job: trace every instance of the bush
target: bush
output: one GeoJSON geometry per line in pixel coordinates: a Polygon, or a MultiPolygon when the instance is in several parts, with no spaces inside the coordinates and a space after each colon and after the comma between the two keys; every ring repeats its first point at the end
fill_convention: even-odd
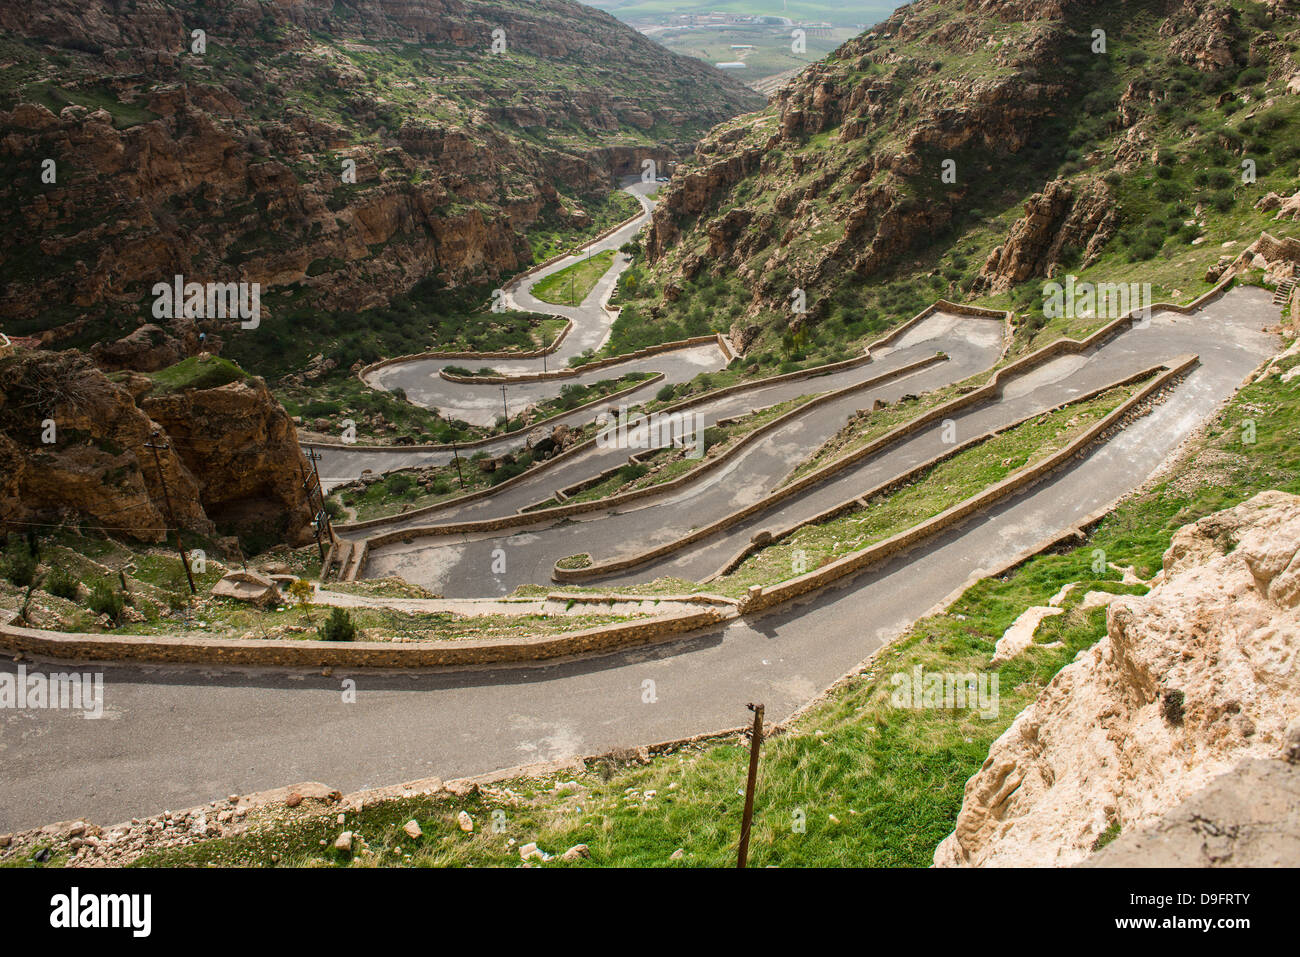
{"type": "Polygon", "coordinates": [[[3,562],[4,575],[15,587],[26,588],[34,582],[37,566],[37,558],[23,541],[17,540],[12,542],[6,551],[3,562]]]}
{"type": "Polygon", "coordinates": [[[1208,176],[1208,182],[1211,187],[1216,190],[1228,189],[1234,185],[1234,179],[1233,175],[1224,170],[1215,170],[1208,176]]]}
{"type": "Polygon", "coordinates": [[[335,607],[326,621],[318,630],[321,639],[327,641],[354,641],[356,636],[356,628],[349,613],[341,608],[335,607]]]}
{"type": "Polygon", "coordinates": [[[45,591],[51,595],[75,601],[77,596],[77,587],[78,583],[74,577],[61,566],[56,565],[50,572],[43,585],[45,591]]]}
{"type": "Polygon", "coordinates": [[[1264,80],[1267,75],[1265,70],[1257,67],[1249,67],[1238,74],[1237,81],[1237,85],[1242,87],[1254,85],[1264,80]]]}
{"type": "Polygon", "coordinates": [[[97,615],[107,615],[113,624],[119,624],[125,605],[125,597],[106,580],[101,580],[92,587],[88,601],[91,611],[97,615]]]}
{"type": "Polygon", "coordinates": [[[672,399],[676,392],[674,384],[666,384],[660,388],[656,394],[656,400],[662,402],[666,402],[672,399]]]}

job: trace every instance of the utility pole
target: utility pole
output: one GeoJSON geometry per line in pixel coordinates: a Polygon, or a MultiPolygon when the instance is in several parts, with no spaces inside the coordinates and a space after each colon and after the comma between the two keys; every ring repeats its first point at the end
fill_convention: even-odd
{"type": "Polygon", "coordinates": [[[454,460],[458,476],[458,480],[462,491],[465,487],[456,441],[453,436],[452,443],[454,460]]]}
{"type": "Polygon", "coordinates": [[[168,449],[169,445],[157,443],[161,432],[154,431],[145,446],[152,450],[160,482],[163,488],[168,520],[175,530],[176,536],[176,546],[187,577],[188,583],[192,594],[196,594],[197,590],[189,562],[182,543],[181,531],[174,514],[167,484],[161,465],[159,454],[160,449],[168,449]]]}
{"type": "Polygon", "coordinates": [[[751,736],[751,751],[745,800],[738,852],[737,869],[746,868],[758,768],[763,725],[764,705],[750,703],[746,706],[754,713],[754,719],[751,736]]]}
{"type": "Polygon", "coordinates": [[[508,409],[506,399],[506,386],[503,382],[501,386],[503,401],[503,416],[504,414],[503,430],[508,432],[508,424],[509,420],[508,413],[508,409]]]}
{"type": "MultiPolygon", "coordinates": [[[[313,507],[313,531],[323,567],[325,559],[325,551],[322,538],[322,533],[332,541],[333,533],[328,513],[325,507],[325,501],[319,475],[318,462],[321,455],[313,448],[308,448],[307,457],[312,463],[311,476],[303,474],[303,489],[307,496],[309,506],[313,507]],[[314,482],[315,501],[313,501],[312,487],[314,482]]],[[[300,462],[300,472],[302,467],[300,462]]]]}

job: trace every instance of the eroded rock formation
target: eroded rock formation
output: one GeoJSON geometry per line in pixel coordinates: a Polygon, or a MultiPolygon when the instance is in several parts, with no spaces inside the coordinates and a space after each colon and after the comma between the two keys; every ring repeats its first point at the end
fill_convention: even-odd
{"type": "Polygon", "coordinates": [[[1029,278],[1053,275],[1063,260],[1077,257],[1081,265],[1087,265],[1114,234],[1117,218],[1113,196],[1102,182],[1095,180],[1087,191],[1076,192],[1068,183],[1059,180],[1049,183],[1043,192],[1034,195],[1025,204],[1025,216],[1014,224],[1005,244],[994,249],[985,263],[980,275],[981,286],[995,294],[1029,278]]]}
{"type": "Polygon", "coordinates": [[[140,375],[113,382],[82,353],[71,350],[62,352],[23,352],[0,361],[0,525],[20,532],[38,523],[86,522],[142,541],[162,541],[169,522],[167,497],[178,526],[207,535],[232,533],[301,543],[307,535],[311,511],[301,484],[305,461],[288,416],[260,379],[249,378],[216,388],[183,390],[150,398],[153,382],[140,375]]]}
{"type": "MultiPolygon", "coordinates": [[[[1077,40],[1062,18],[1083,6],[1079,2],[971,4],[973,16],[953,15],[952,4],[924,0],[905,6],[877,28],[850,41],[825,60],[813,65],[775,94],[768,111],[718,127],[697,148],[696,155],[664,192],[645,244],[649,261],[689,278],[705,265],[720,274],[734,270],[753,291],[752,317],[762,308],[779,308],[792,287],[830,287],[847,271],[865,277],[882,274],[943,234],[969,212],[977,184],[986,192],[1024,152],[1037,148],[1043,128],[1079,88],[1079,78],[1058,68],[1061,51],[1077,40]],[[922,43],[936,56],[959,58],[990,50],[992,67],[976,76],[949,73],[942,62],[903,52],[900,45],[922,43]],[[942,163],[954,162],[951,181],[941,181],[942,163]],[[1014,38],[1002,27],[1015,22],[1014,38]],[[707,249],[693,252],[707,236],[707,249]]],[[[1012,272],[1041,271],[1054,253],[1066,247],[1097,248],[1109,237],[1113,202],[1101,184],[1077,196],[1066,183],[1051,183],[1028,211],[1033,225],[1011,246],[1012,272]]]]}
{"type": "Polygon", "coordinates": [[[756,95],[700,62],[673,54],[598,10],[562,0],[503,6],[484,0],[296,0],[286,3],[234,0],[199,5],[150,0],[125,6],[105,0],[50,0],[42,5],[0,8],[0,32],[26,80],[0,98],[0,158],[13,173],[0,186],[0,251],[9,274],[0,295],[0,320],[37,330],[39,321],[96,322],[125,313],[139,323],[151,284],[181,273],[192,281],[256,281],[267,291],[301,285],[323,309],[379,307],[429,275],[448,285],[490,282],[531,262],[532,252],[523,230],[548,216],[565,217],[573,197],[602,195],[645,157],[675,158],[712,124],[762,103],[756,95]],[[488,49],[499,27],[508,39],[498,69],[488,49]],[[194,29],[206,30],[205,51],[192,49],[194,29]],[[355,181],[345,180],[345,163],[355,164],[355,181]]]}
{"type": "Polygon", "coordinates": [[[935,851],[935,864],[942,866],[1070,865],[1087,858],[1101,834],[1117,823],[1126,833],[1152,823],[1188,796],[1248,758],[1279,758],[1287,748],[1288,731],[1300,714],[1300,496],[1271,491],[1179,530],[1166,553],[1159,582],[1146,597],[1119,597],[1109,606],[1107,636],[1061,672],[993,745],[982,769],[968,781],[955,830],[935,851]]]}

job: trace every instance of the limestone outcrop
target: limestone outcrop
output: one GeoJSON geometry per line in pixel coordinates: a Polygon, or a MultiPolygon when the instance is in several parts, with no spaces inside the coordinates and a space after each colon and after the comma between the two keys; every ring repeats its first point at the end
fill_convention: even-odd
{"type": "Polygon", "coordinates": [[[194,476],[205,513],[219,527],[261,539],[301,544],[308,540],[312,509],[302,485],[308,469],[291,419],[260,378],[251,377],[215,388],[183,390],[157,397],[147,395],[140,401],[143,412],[160,425],[175,444],[183,461],[194,476]]]}
{"type": "Polygon", "coordinates": [[[1300,867],[1300,762],[1250,759],[1216,779],[1148,828],[1122,836],[1087,859],[1082,866],[1122,868],[1149,867],[1300,867]]]}
{"type": "Polygon", "coordinates": [[[1106,637],[1065,668],[992,746],[983,767],[968,782],[954,832],[938,846],[934,859],[937,866],[1070,865],[1086,859],[1103,833],[1117,825],[1125,834],[1154,823],[1180,802],[1244,760],[1283,758],[1300,706],[1300,497],[1272,490],[1179,530],[1166,553],[1158,582],[1147,596],[1117,598],[1109,607],[1106,637]]]}
{"type": "Polygon", "coordinates": [[[1080,257],[1080,265],[1087,265],[1113,235],[1117,224],[1117,215],[1113,196],[1102,182],[1094,181],[1089,188],[1077,193],[1067,182],[1055,180],[1024,203],[1025,215],[1013,225],[1005,244],[994,249],[985,263],[980,275],[980,286],[992,292],[1001,292],[1029,278],[1054,275],[1062,261],[1074,256],[1080,257]]]}
{"type": "MultiPolygon", "coordinates": [[[[1,500],[0,524],[84,520],[143,541],[161,542],[168,524],[162,482],[151,450],[145,446],[160,426],[136,406],[128,389],[109,380],[84,354],[68,351],[56,353],[21,353],[0,362],[0,445],[7,445],[4,486],[15,489],[14,497],[1,500]]],[[[199,488],[193,474],[172,448],[158,449],[158,460],[170,491],[176,522],[185,528],[209,534],[215,530],[199,503],[199,488]]]]}
{"type": "Polygon", "coordinates": [[[153,395],[154,383],[142,375],[113,381],[82,353],[70,350],[61,352],[22,352],[0,361],[0,523],[22,531],[30,523],[87,522],[125,536],[152,542],[161,541],[169,525],[167,495],[178,526],[207,535],[221,533],[302,543],[312,514],[301,480],[305,464],[290,418],[260,379],[247,378],[215,388],[194,388],[153,395]]]}

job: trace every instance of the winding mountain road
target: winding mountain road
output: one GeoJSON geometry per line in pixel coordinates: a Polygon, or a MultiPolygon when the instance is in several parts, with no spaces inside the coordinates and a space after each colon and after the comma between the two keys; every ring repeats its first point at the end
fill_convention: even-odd
{"type": "MultiPolygon", "coordinates": [[[[958,381],[995,363],[1001,341],[998,321],[937,313],[914,328],[879,360],[850,372],[860,380],[944,348],[949,361],[817,408],[767,436],[722,469],[682,490],[612,509],[554,520],[541,511],[532,525],[503,532],[438,536],[415,533],[414,541],[376,547],[367,564],[368,575],[397,575],[453,598],[509,593],[521,584],[549,582],[554,561],[586,550],[597,562],[621,558],[674,539],[759,500],[795,464],[817,448],[855,409],[958,381]],[[504,570],[494,574],[493,554],[505,550],[504,570]]],[[[896,477],[945,450],[945,431],[962,441],[1051,408],[1183,354],[1198,354],[1200,363],[1176,392],[1175,402],[1191,401],[1198,394],[1226,398],[1270,348],[1257,320],[1237,319],[1253,296],[1250,290],[1230,292],[1192,318],[1170,311],[1157,311],[1148,326],[1125,330],[1080,355],[1064,355],[1007,380],[999,398],[952,414],[949,427],[939,421],[795,497],[778,503],[726,530],[662,560],[598,580],[605,585],[631,584],[666,575],[698,581],[710,575],[759,531],[787,526],[896,477]]],[[[544,473],[512,490],[514,500],[543,498],[542,488],[557,486],[544,473]]],[[[453,520],[510,513],[490,506],[491,498],[472,516],[457,511],[453,520]]],[[[810,389],[808,381],[785,386],[810,389]]]]}
{"type": "MultiPolygon", "coordinates": [[[[98,721],[61,711],[0,711],[0,831],[82,816],[106,823],[310,778],[349,790],[435,775],[449,778],[527,762],[629,747],[742,724],[747,701],[764,701],[771,719],[781,720],[960,586],[1140,486],[1279,343],[1261,329],[1277,321],[1266,291],[1241,287],[1213,300],[1192,316],[1158,311],[1148,327],[1122,332],[1083,355],[1054,360],[1008,382],[998,401],[973,406],[954,417],[961,439],[1046,408],[1179,355],[1195,353],[1201,361],[1161,403],[1060,470],[966,522],[804,600],[659,645],[608,656],[515,668],[431,673],[335,672],[171,666],[94,666],[105,675],[105,717],[98,721]],[[340,682],[356,680],[356,703],[344,703],[340,682]]],[[[526,581],[547,583],[554,559],[583,550],[600,560],[673,537],[762,496],[841,424],[847,411],[957,381],[994,365],[1001,349],[998,322],[938,312],[861,366],[825,377],[776,384],[712,403],[707,414],[718,415],[858,382],[942,349],[948,360],[815,410],[761,439],[725,467],[678,492],[629,507],[472,539],[413,532],[412,544],[375,549],[369,573],[397,572],[453,596],[501,594],[526,581]],[[507,549],[507,572],[495,577],[486,558],[496,546],[507,549]]],[[[711,572],[757,529],[785,524],[864,489],[939,451],[936,430],[922,430],[736,529],[610,581],[637,581],[667,574],[698,578],[711,572]]],[[[505,515],[605,466],[594,452],[471,504],[419,519],[419,524],[505,515]]],[[[362,460],[338,458],[340,472],[362,460]]]]}
{"type": "MultiPolygon", "coordinates": [[[[644,228],[654,204],[648,195],[658,184],[646,184],[632,176],[622,187],[642,204],[642,214],[609,235],[529,276],[526,281],[507,293],[506,305],[529,311],[553,314],[573,321],[572,329],[555,350],[544,357],[512,359],[418,359],[382,367],[367,375],[369,385],[390,391],[401,387],[412,403],[439,410],[445,417],[480,425],[493,425],[503,412],[502,388],[497,384],[448,382],[438,372],[451,365],[470,370],[491,369],[503,375],[517,376],[566,369],[569,359],[603,346],[614,321],[602,306],[630,261],[626,254],[615,252],[615,262],[578,306],[555,305],[535,298],[530,289],[539,281],[601,251],[617,250],[644,228]]],[[[513,414],[527,406],[555,396],[564,384],[584,385],[634,372],[661,372],[665,377],[628,393],[625,402],[643,401],[645,390],[692,380],[698,373],[724,368],[728,360],[718,347],[710,344],[673,350],[560,379],[512,382],[506,386],[505,406],[513,414]]],[[[451,462],[451,451],[403,448],[349,448],[344,446],[316,444],[322,484],[326,491],[358,478],[366,469],[379,473],[407,467],[451,462]]],[[[548,420],[547,426],[585,424],[595,418],[592,409],[582,409],[548,420]]],[[[517,435],[474,446],[494,455],[520,446],[523,439],[517,435]]]]}

